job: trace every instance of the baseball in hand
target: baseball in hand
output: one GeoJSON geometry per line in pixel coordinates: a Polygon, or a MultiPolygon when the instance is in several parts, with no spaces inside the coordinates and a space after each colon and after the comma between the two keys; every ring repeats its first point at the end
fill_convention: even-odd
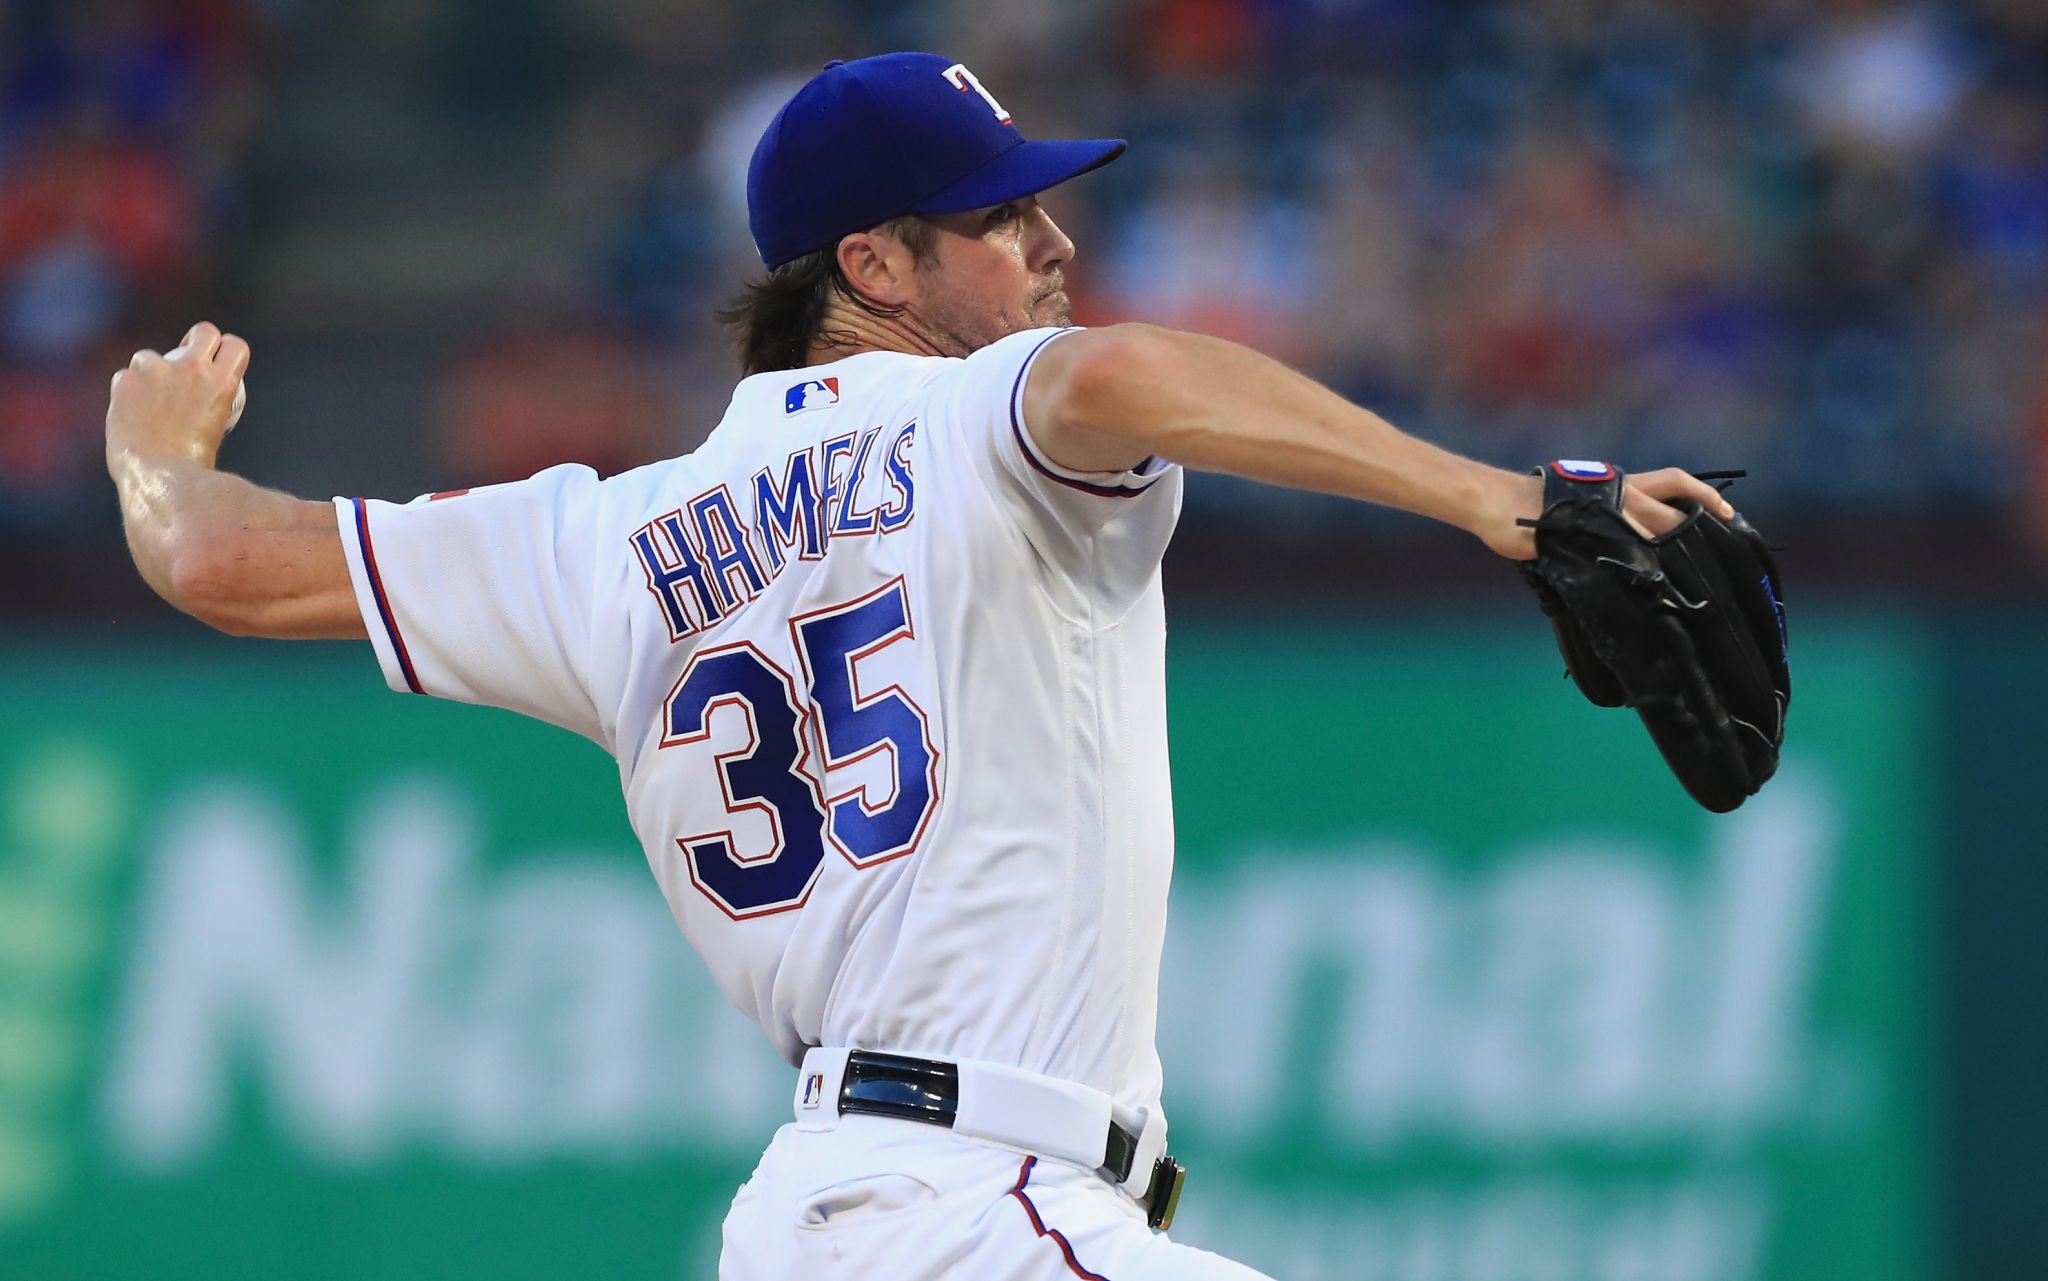
{"type": "MultiPolygon", "coordinates": [[[[223,434],[233,431],[243,413],[247,400],[246,379],[238,381],[230,412],[223,434]]],[[[189,349],[179,345],[164,354],[164,360],[171,361],[180,359],[188,355],[189,349]]]]}

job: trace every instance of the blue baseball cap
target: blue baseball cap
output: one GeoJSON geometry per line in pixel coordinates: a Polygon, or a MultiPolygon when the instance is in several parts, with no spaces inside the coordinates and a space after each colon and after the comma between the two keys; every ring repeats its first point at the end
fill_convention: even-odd
{"type": "Polygon", "coordinates": [[[1001,105],[964,65],[934,54],[907,52],[827,64],[774,117],[753,153],[748,176],[749,226],[764,265],[772,268],[837,242],[839,238],[907,214],[945,214],[993,205],[1029,196],[1108,163],[1126,150],[1124,140],[1027,141],[1001,105]]]}

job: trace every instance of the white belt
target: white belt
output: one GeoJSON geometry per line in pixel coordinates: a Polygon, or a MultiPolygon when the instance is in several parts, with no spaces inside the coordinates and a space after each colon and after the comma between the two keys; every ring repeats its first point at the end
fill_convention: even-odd
{"type": "MultiPolygon", "coordinates": [[[[1111,1181],[1134,1199],[1145,1198],[1157,1160],[1165,1151],[1166,1124],[1158,1109],[1132,1109],[1116,1103],[1109,1095],[1087,1086],[1001,1064],[977,1060],[948,1060],[958,1071],[957,1101],[950,1128],[962,1136],[1068,1162],[1090,1171],[1103,1172],[1112,1121],[1136,1138],[1135,1156],[1126,1178],[1111,1181]]],[[[806,1053],[799,1074],[793,1109],[800,1129],[832,1129],[841,1117],[840,1100],[849,1049],[813,1048],[806,1053]]]]}

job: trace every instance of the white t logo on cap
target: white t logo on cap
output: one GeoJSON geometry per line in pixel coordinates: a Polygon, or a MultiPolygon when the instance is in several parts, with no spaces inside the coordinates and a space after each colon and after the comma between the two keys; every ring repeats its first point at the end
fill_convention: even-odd
{"type": "Polygon", "coordinates": [[[972,91],[980,96],[994,112],[998,120],[1006,125],[1012,123],[1010,115],[980,82],[976,76],[961,63],[955,63],[947,68],[943,74],[954,87],[962,92],[972,91]]]}

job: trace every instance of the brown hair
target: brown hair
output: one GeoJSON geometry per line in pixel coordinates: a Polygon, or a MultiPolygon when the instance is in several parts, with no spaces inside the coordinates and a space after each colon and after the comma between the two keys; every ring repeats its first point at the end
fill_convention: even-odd
{"type": "MultiPolygon", "coordinates": [[[[769,270],[762,279],[746,284],[732,305],[719,313],[720,320],[734,328],[744,375],[804,367],[814,344],[821,337],[828,304],[834,294],[873,316],[900,315],[901,308],[874,303],[854,289],[837,263],[837,242],[769,270]]],[[[869,229],[894,236],[911,252],[914,264],[922,265],[933,257],[938,227],[922,216],[904,215],[869,229]]]]}

